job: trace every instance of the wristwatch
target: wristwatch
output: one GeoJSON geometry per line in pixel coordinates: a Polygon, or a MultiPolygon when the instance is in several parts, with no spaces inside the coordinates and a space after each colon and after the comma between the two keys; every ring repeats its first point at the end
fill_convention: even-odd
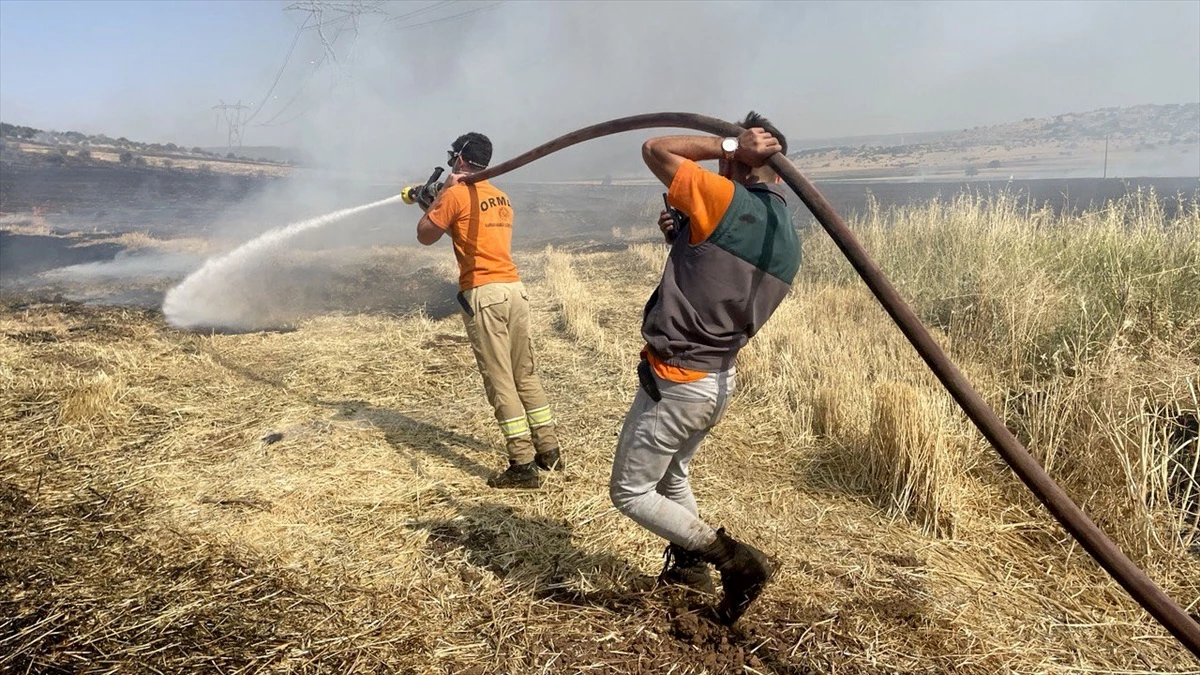
{"type": "Polygon", "coordinates": [[[735,152],[739,146],[737,137],[724,137],[721,143],[721,147],[723,154],[723,158],[726,160],[732,160],[735,152]]]}

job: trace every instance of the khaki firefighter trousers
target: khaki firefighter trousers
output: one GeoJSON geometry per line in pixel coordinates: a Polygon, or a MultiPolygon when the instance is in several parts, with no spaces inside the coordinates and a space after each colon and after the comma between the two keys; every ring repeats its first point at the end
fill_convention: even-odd
{"type": "Polygon", "coordinates": [[[532,461],[535,455],[558,447],[553,416],[548,400],[536,372],[532,349],[528,295],[522,282],[489,283],[461,292],[459,299],[465,326],[484,384],[487,398],[494,410],[511,461],[522,465],[532,461]]]}

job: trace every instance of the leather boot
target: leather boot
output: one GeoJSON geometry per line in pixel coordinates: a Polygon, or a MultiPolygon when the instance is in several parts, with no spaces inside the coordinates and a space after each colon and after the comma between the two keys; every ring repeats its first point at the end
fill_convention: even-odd
{"type": "Polygon", "coordinates": [[[505,471],[496,473],[488,479],[487,484],[493,488],[535,489],[540,487],[540,481],[537,469],[533,461],[526,464],[517,464],[511,460],[509,466],[505,471]]]}
{"type": "Polygon", "coordinates": [[[548,471],[554,470],[563,471],[565,467],[565,464],[561,457],[560,447],[554,447],[544,452],[538,452],[535,456],[535,462],[540,469],[548,471]]]}
{"type": "Polygon", "coordinates": [[[659,577],[659,583],[681,585],[706,594],[715,595],[716,590],[709,571],[709,566],[702,558],[700,553],[687,550],[681,546],[671,543],[664,553],[665,562],[663,570],[659,577]]]}
{"type": "Polygon", "coordinates": [[[716,531],[716,540],[700,552],[703,559],[713,563],[721,575],[723,591],[722,598],[716,613],[723,624],[730,625],[737,621],[759,595],[775,571],[765,555],[757,549],[734,539],[722,528],[716,531]]]}

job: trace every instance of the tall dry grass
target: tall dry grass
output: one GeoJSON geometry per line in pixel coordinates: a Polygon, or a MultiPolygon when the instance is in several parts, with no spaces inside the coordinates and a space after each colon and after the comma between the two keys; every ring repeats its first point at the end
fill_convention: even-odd
{"type": "Polygon", "coordinates": [[[665,265],[669,251],[669,247],[659,242],[647,243],[642,243],[632,244],[629,249],[648,269],[652,270],[661,271],[665,265]]]}
{"type": "MultiPolygon", "coordinates": [[[[1000,368],[1013,379],[1027,379],[1126,349],[1181,348],[1195,353],[1200,347],[1200,205],[1187,199],[1177,217],[1167,220],[1159,198],[1147,189],[1106,205],[1103,209],[1057,215],[1049,208],[1033,209],[1010,191],[991,195],[968,193],[922,205],[881,210],[876,201],[854,225],[856,235],[902,293],[932,325],[946,330],[961,352],[1000,368]]],[[[859,282],[827,236],[808,237],[801,277],[812,284],[855,285],[859,282]]]]}
{"type": "Polygon", "coordinates": [[[575,339],[602,355],[615,358],[622,352],[619,340],[603,328],[599,323],[600,311],[595,301],[595,293],[592,287],[580,279],[572,265],[572,255],[548,246],[545,252],[545,275],[547,284],[554,297],[565,331],[575,339]]]}
{"type": "Polygon", "coordinates": [[[963,458],[943,427],[942,420],[947,414],[932,397],[907,384],[884,382],[874,388],[869,452],[865,468],[872,492],[889,500],[883,505],[894,515],[911,518],[926,534],[953,537],[958,515],[963,509],[958,503],[965,491],[960,484],[959,469],[963,464],[963,458]]]}
{"type": "MultiPolygon", "coordinates": [[[[1031,209],[1010,192],[987,196],[963,194],[949,200],[883,210],[875,205],[851,229],[965,372],[1039,460],[1125,549],[1144,562],[1185,553],[1196,546],[1197,488],[1195,422],[1200,413],[1195,394],[1200,378],[1200,210],[1194,200],[1169,220],[1153,193],[1139,192],[1100,210],[1056,215],[1048,209],[1031,209]]],[[[843,458],[832,479],[848,487],[878,491],[880,502],[916,512],[921,527],[944,533],[944,485],[962,473],[1000,486],[1032,512],[1039,510],[985,448],[965,459],[943,450],[940,429],[973,437],[963,418],[861,284],[828,237],[818,230],[805,239],[802,269],[794,291],[741,359],[748,392],[783,413],[785,436],[801,444],[806,433],[829,440],[843,458]],[[919,388],[901,399],[925,398],[939,411],[936,424],[926,419],[931,408],[912,403],[900,425],[893,380],[919,388]],[[881,480],[878,473],[915,461],[908,469],[881,480]]]]}

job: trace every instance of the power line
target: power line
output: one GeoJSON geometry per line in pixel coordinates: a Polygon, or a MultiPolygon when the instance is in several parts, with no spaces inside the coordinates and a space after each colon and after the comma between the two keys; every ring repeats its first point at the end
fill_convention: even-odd
{"type": "Polygon", "coordinates": [[[350,15],[345,15],[334,19],[333,19],[315,24],[306,28],[306,30],[315,32],[320,28],[339,28],[350,22],[354,18],[350,15]]]}
{"type": "MultiPolygon", "coordinates": [[[[300,88],[272,117],[265,121],[256,125],[260,127],[279,126],[289,123],[297,119],[315,106],[315,102],[311,103],[298,114],[281,122],[275,123],[276,120],[294,104],[307,89],[313,78],[320,69],[328,54],[323,53],[305,79],[300,88]]],[[[336,43],[338,35],[334,35],[334,43],[336,43]]]]}
{"type": "MultiPolygon", "coordinates": [[[[285,68],[299,38],[299,34],[306,31],[316,31],[320,36],[324,49],[322,54],[297,91],[275,114],[265,121],[253,126],[259,127],[282,126],[294,122],[316,107],[317,100],[306,106],[296,114],[282,120],[278,119],[296,103],[327,59],[338,64],[338,58],[333,48],[349,23],[353,25],[353,32],[357,41],[359,16],[366,13],[383,14],[379,2],[364,2],[353,0],[346,2],[330,2],[322,0],[306,0],[287,6],[284,11],[307,11],[308,16],[298,30],[284,64],[285,68]],[[326,37],[325,31],[332,28],[338,29],[331,40],[326,37]],[[335,13],[341,15],[327,20],[326,15],[335,13]]],[[[434,17],[420,22],[388,26],[392,30],[409,30],[456,20],[493,9],[505,3],[501,0],[446,16],[434,17]]],[[[440,0],[424,7],[385,19],[379,27],[412,19],[449,5],[453,0],[440,0]]],[[[263,101],[245,123],[256,118],[280,81],[283,71],[282,67],[263,101]]],[[[330,93],[337,88],[335,81],[330,93]]],[[[353,43],[350,49],[353,54],[353,43]]]]}
{"type": "Polygon", "coordinates": [[[260,112],[278,85],[294,52],[301,35],[308,23],[310,15],[301,25],[297,30],[290,45],[282,65],[277,73],[271,86],[258,105],[252,113],[246,118],[245,123],[252,121],[260,112]]]}
{"type": "Polygon", "coordinates": [[[286,125],[296,121],[315,108],[319,102],[317,101],[313,101],[293,116],[278,122],[266,122],[255,126],[270,127],[287,126],[286,125]]]}
{"type": "Polygon", "coordinates": [[[349,0],[340,2],[325,0],[305,0],[285,7],[283,11],[308,11],[308,20],[317,19],[313,27],[320,37],[322,44],[332,60],[337,63],[337,56],[332,50],[332,46],[325,34],[325,29],[334,27],[335,22],[344,23],[348,21],[354,25],[354,31],[357,36],[358,18],[363,14],[386,14],[381,8],[382,0],[367,1],[359,0],[349,0]],[[337,18],[326,21],[325,17],[327,12],[331,14],[341,14],[337,18]]]}
{"type": "Polygon", "coordinates": [[[464,17],[479,13],[496,7],[505,3],[506,0],[501,1],[455,14],[419,23],[400,26],[395,30],[403,30],[424,27],[464,17]]]}
{"type": "Polygon", "coordinates": [[[276,126],[273,122],[277,119],[293,105],[307,89],[308,85],[319,69],[324,61],[326,55],[322,55],[294,95],[284,103],[282,107],[271,117],[265,121],[257,124],[254,126],[276,126]]]}
{"type": "Polygon", "coordinates": [[[385,20],[385,23],[395,23],[430,11],[446,5],[450,4],[451,0],[442,0],[431,5],[400,15],[389,18],[385,20]]]}
{"type": "MultiPolygon", "coordinates": [[[[322,54],[297,91],[271,118],[254,126],[277,126],[293,121],[313,107],[311,105],[299,114],[279,123],[275,123],[299,98],[327,58],[338,61],[333,48],[344,31],[345,24],[352,23],[356,37],[358,30],[358,16],[364,13],[381,13],[380,2],[363,2],[359,0],[353,0],[349,2],[327,2],[315,0],[291,4],[283,11],[307,11],[308,15],[298,30],[288,54],[294,49],[301,33],[308,31],[317,31],[324,47],[322,54]],[[331,28],[338,28],[332,39],[327,38],[324,31],[331,28]],[[341,13],[339,17],[329,20],[325,19],[326,12],[341,13]]],[[[257,116],[262,107],[270,98],[283,73],[282,68],[259,108],[246,122],[257,116]]]]}
{"type": "MultiPolygon", "coordinates": [[[[329,55],[328,52],[323,52],[294,95],[284,103],[282,107],[269,119],[254,126],[278,126],[293,121],[313,107],[312,103],[308,106],[298,115],[278,124],[273,123],[294,104],[307,89],[312,80],[320,69],[329,55]]],[[[340,29],[334,34],[331,44],[336,45],[344,30],[340,29]]]]}

